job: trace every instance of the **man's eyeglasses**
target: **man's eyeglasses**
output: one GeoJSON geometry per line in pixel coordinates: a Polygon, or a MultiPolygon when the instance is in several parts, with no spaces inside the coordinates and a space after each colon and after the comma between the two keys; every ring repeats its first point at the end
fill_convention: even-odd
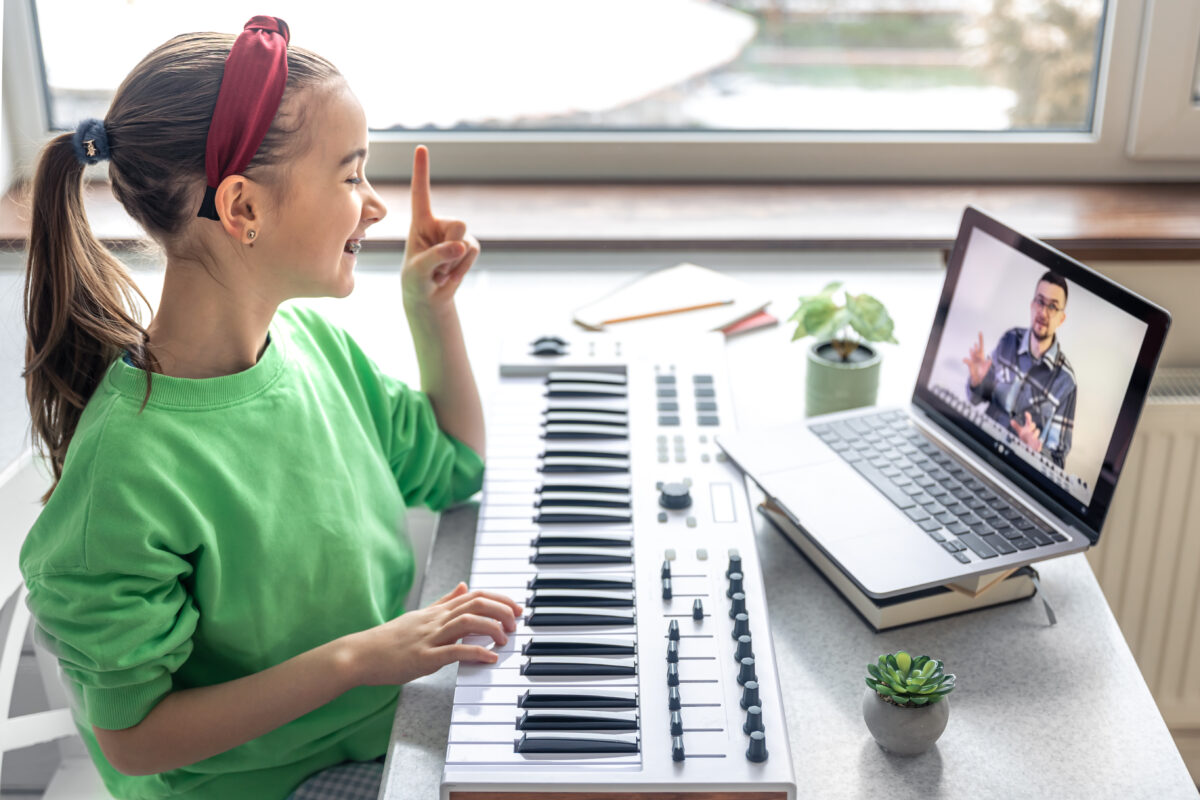
{"type": "Polygon", "coordinates": [[[1048,301],[1039,295],[1036,295],[1033,300],[1034,305],[1050,313],[1057,313],[1062,311],[1063,309],[1054,302],[1048,301]]]}

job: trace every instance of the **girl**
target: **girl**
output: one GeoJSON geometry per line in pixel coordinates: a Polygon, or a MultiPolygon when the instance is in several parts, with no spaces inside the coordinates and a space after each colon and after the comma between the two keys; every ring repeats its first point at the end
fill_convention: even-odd
{"type": "Polygon", "coordinates": [[[424,394],[382,374],[349,336],[310,311],[280,304],[293,297],[349,295],[359,241],[387,211],[364,177],[368,134],[363,110],[335,68],[317,55],[288,45],[287,25],[274,17],[254,17],[239,37],[204,33],[177,36],[148,55],[119,86],[106,117],[50,141],[37,164],[26,284],[27,388],[35,436],[47,452],[56,481],[20,555],[40,638],[57,656],[73,693],[80,731],[109,789],[117,798],[283,798],[313,774],[297,797],[342,777],[339,797],[377,794],[380,764],[371,763],[366,781],[332,765],[377,760],[387,747],[399,685],[457,660],[496,661],[486,648],[455,643],[469,634],[504,642],[521,609],[504,597],[459,587],[427,609],[403,613],[414,567],[403,527],[406,506],[421,503],[437,509],[471,496],[480,486],[485,429],[452,297],[480,250],[463,223],[432,216],[427,150],[416,148],[412,186],[412,223],[401,272],[404,305],[416,346],[424,394]],[[89,231],[80,192],[83,165],[107,158],[114,195],[167,254],[162,304],[145,330],[136,322],[131,278],[89,231]]]}

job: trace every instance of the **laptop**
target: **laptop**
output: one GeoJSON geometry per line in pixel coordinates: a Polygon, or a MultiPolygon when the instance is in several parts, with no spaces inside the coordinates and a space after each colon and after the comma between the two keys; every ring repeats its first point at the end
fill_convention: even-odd
{"type": "Polygon", "coordinates": [[[784,426],[720,436],[720,447],[865,594],[882,599],[949,583],[968,584],[982,576],[1086,549],[1098,541],[1170,323],[1169,313],[1042,242],[1012,230],[976,208],[967,207],[948,263],[945,281],[911,402],[904,408],[869,407],[813,417],[784,426]]]}

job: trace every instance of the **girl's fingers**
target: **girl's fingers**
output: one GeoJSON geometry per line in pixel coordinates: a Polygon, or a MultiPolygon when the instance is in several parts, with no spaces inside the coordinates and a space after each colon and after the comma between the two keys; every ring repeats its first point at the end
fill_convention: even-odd
{"type": "Polygon", "coordinates": [[[515,631],[516,627],[515,614],[511,605],[486,597],[476,597],[449,610],[449,614],[473,614],[494,619],[501,623],[506,631],[515,631]]]}
{"type": "Polygon", "coordinates": [[[454,618],[439,630],[434,645],[446,645],[470,635],[488,636],[498,645],[507,644],[508,638],[500,622],[495,619],[475,614],[463,614],[454,618]]]}
{"type": "Polygon", "coordinates": [[[472,590],[456,602],[453,607],[458,607],[464,605],[477,598],[483,598],[497,602],[510,608],[513,614],[520,614],[523,610],[521,605],[505,595],[485,590],[472,590]]]}
{"type": "Polygon", "coordinates": [[[463,220],[447,219],[438,221],[442,231],[442,241],[462,240],[466,237],[467,225],[463,220]]]}
{"type": "Polygon", "coordinates": [[[431,605],[441,605],[446,603],[455,598],[466,594],[469,590],[465,582],[460,581],[453,590],[436,601],[431,605]]]}
{"type": "Polygon", "coordinates": [[[451,644],[436,649],[432,654],[441,667],[454,662],[467,661],[494,663],[498,660],[498,655],[487,648],[475,645],[457,644],[451,644]]]}

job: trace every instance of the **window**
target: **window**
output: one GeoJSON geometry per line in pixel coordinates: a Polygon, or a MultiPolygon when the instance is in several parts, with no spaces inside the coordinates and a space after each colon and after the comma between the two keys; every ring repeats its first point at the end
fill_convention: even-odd
{"type": "MultiPolygon", "coordinates": [[[[379,178],[404,176],[413,142],[433,144],[438,174],[467,178],[904,178],[909,179],[1179,176],[1178,166],[1136,161],[1124,152],[1130,102],[1124,76],[1134,73],[1143,11],[1153,22],[1155,0],[496,0],[443,0],[384,4],[343,0],[334,12],[317,0],[279,0],[275,12],[290,22],[296,44],[322,53],[338,64],[365,105],[372,130],[372,173],[379,178]]],[[[44,78],[45,120],[53,127],[68,128],[84,116],[102,116],[116,85],[146,52],[181,31],[200,30],[238,31],[246,19],[245,5],[229,0],[187,5],[161,0],[7,0],[27,7],[42,59],[33,73],[44,78]],[[104,27],[120,32],[121,47],[96,48],[104,27]],[[94,24],[76,23],[85,12],[94,24]]],[[[1197,65],[1170,55],[1158,60],[1192,85],[1197,65]]]]}

